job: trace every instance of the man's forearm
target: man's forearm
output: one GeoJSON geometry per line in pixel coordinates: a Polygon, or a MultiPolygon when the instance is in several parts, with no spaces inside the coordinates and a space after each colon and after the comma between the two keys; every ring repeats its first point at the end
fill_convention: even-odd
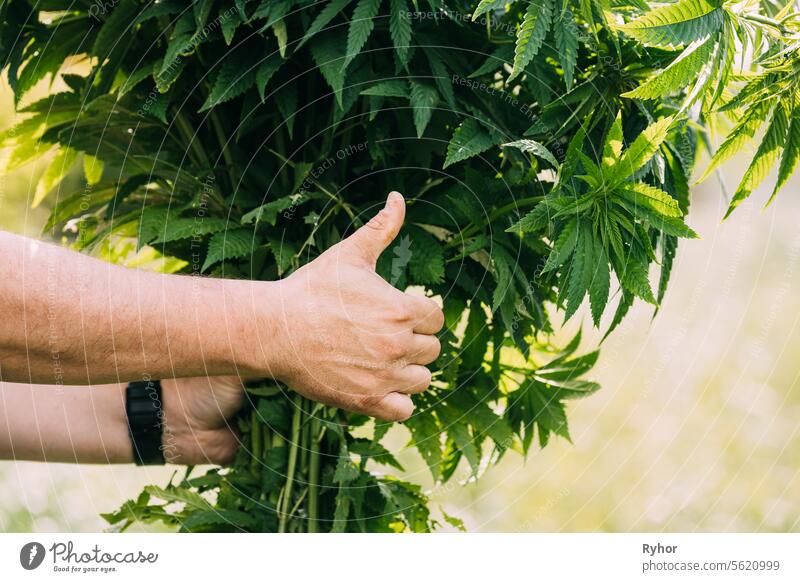
{"type": "Polygon", "coordinates": [[[132,446],[127,427],[125,412],[124,385],[107,385],[72,387],[60,387],[32,384],[15,384],[0,382],[0,459],[80,463],[131,463],[133,458],[132,446]]]}
{"type": "Polygon", "coordinates": [[[254,295],[259,295],[268,306],[272,283],[251,282],[157,274],[119,267],[52,245],[0,232],[0,364],[0,378],[6,381],[57,384],[91,384],[126,381],[148,377],[179,377],[232,374],[251,371],[252,358],[268,356],[257,349],[247,350],[258,337],[257,325],[264,325],[263,314],[254,312],[254,295]]]}
{"type": "MultiPolygon", "coordinates": [[[[125,384],[82,386],[59,386],[0,382],[0,460],[19,460],[80,463],[133,463],[133,447],[129,433],[125,404],[125,384]]],[[[163,379],[161,399],[154,402],[162,436],[161,449],[166,462],[179,464],[222,463],[230,461],[238,446],[238,439],[233,434],[228,419],[241,404],[240,386],[236,378],[163,379]]]]}

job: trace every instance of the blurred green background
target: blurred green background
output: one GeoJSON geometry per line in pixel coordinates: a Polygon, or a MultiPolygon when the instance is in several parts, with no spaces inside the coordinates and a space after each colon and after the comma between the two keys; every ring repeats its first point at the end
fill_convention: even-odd
{"type": "MultiPolygon", "coordinates": [[[[569,412],[573,444],[558,439],[525,460],[512,453],[475,483],[458,481],[433,489],[421,460],[404,446],[408,436],[398,427],[389,438],[413,479],[429,487],[434,506],[463,519],[470,531],[800,531],[800,328],[800,225],[800,180],[796,177],[768,210],[760,209],[772,184],[768,183],[722,225],[720,221],[728,204],[714,181],[695,188],[689,222],[703,239],[681,243],[667,298],[655,320],[652,308],[638,302],[623,325],[606,341],[594,375],[604,388],[591,398],[573,403],[569,412]]],[[[115,509],[149,483],[164,484],[173,472],[172,468],[77,466],[0,461],[0,531],[100,531],[106,525],[98,513],[115,509]]],[[[31,167],[0,177],[0,228],[37,237],[47,214],[47,203],[36,209],[29,208],[40,167],[31,167]]],[[[0,129],[15,121],[9,88],[0,84],[0,129]]],[[[735,184],[745,166],[736,159],[725,168],[727,182],[735,184]]],[[[589,349],[600,339],[586,324],[584,348],[589,349]]],[[[578,317],[562,334],[567,338],[580,322],[578,317]]]]}

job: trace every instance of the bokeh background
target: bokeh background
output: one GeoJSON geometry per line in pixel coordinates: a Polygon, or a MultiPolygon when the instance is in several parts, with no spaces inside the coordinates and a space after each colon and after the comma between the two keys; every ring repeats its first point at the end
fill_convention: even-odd
{"type": "MultiPolygon", "coordinates": [[[[604,388],[593,397],[572,403],[569,415],[573,444],[559,438],[525,460],[512,453],[486,472],[478,482],[456,482],[434,489],[419,458],[404,447],[408,437],[401,426],[388,437],[412,478],[429,488],[434,507],[464,520],[468,530],[489,532],[568,531],[800,531],[800,293],[800,180],[796,176],[769,209],[761,209],[771,189],[771,179],[725,222],[720,222],[728,203],[716,181],[694,188],[689,223],[703,238],[681,243],[666,301],[653,319],[653,309],[639,301],[619,329],[605,342],[594,376],[604,388]]],[[[68,532],[99,531],[107,526],[98,514],[115,509],[150,483],[165,484],[175,468],[139,468],[131,466],[78,466],[1,461],[0,470],[0,531],[68,532]]],[[[48,213],[46,201],[40,208],[29,208],[41,166],[34,166],[0,177],[0,228],[37,237],[48,213]]],[[[0,129],[13,124],[13,102],[8,86],[0,83],[0,129]]],[[[735,186],[746,165],[735,159],[722,171],[726,182],[735,186]]],[[[590,349],[600,338],[584,317],[585,349],[590,349]]],[[[577,317],[562,333],[566,339],[581,321],[577,317]]]]}

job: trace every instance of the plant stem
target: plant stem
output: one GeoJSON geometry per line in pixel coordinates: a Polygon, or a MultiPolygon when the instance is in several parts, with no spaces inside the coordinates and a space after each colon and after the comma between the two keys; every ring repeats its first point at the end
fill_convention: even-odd
{"type": "Polygon", "coordinates": [[[318,508],[320,456],[320,442],[319,421],[314,415],[311,422],[310,439],[310,454],[308,478],[308,533],[317,533],[318,508]]]}
{"type": "Polygon", "coordinates": [[[254,409],[251,413],[251,472],[258,475],[259,462],[262,454],[262,433],[260,424],[258,422],[258,412],[254,409]]]}
{"type": "Polygon", "coordinates": [[[766,17],[756,13],[744,13],[739,15],[741,18],[773,28],[784,34],[788,33],[787,29],[783,25],[783,23],[768,17],[766,17]]]}
{"type": "Polygon", "coordinates": [[[187,141],[190,148],[197,157],[197,161],[204,166],[207,170],[211,169],[210,161],[204,150],[200,144],[195,134],[182,111],[178,111],[175,115],[174,119],[179,130],[183,135],[184,139],[187,141]]]}
{"type": "MultiPolygon", "coordinates": [[[[489,214],[486,224],[491,224],[493,221],[518,207],[524,207],[534,205],[541,201],[544,198],[541,196],[535,196],[514,201],[496,209],[489,214]]],[[[484,226],[480,225],[474,224],[462,231],[447,244],[448,247],[456,246],[460,240],[466,239],[479,231],[484,226]]]]}
{"type": "Polygon", "coordinates": [[[210,116],[211,122],[220,147],[223,158],[225,162],[231,189],[231,194],[236,190],[237,182],[234,171],[235,165],[233,158],[227,146],[227,142],[218,113],[212,109],[210,116]]]}
{"type": "Polygon", "coordinates": [[[294,483],[294,474],[296,469],[298,449],[299,449],[300,423],[302,412],[302,401],[300,396],[296,395],[293,401],[295,407],[292,419],[291,436],[291,441],[287,469],[287,476],[282,498],[282,508],[280,512],[279,533],[285,533],[291,505],[291,496],[294,483]]]}

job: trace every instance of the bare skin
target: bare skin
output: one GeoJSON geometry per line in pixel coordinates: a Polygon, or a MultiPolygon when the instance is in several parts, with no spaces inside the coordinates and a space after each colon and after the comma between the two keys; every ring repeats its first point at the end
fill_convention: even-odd
{"type": "Polygon", "coordinates": [[[272,282],[242,281],[163,275],[122,268],[62,248],[0,232],[0,250],[5,259],[0,265],[0,376],[5,424],[0,424],[0,457],[93,462],[129,462],[131,453],[124,420],[124,383],[144,378],[181,378],[164,381],[165,428],[172,426],[181,443],[173,460],[182,463],[229,461],[236,448],[236,437],[227,422],[241,405],[243,393],[238,377],[268,377],[276,379],[310,399],[388,420],[405,420],[414,411],[410,396],[428,388],[431,374],[425,366],[435,360],[441,348],[435,334],[444,324],[443,312],[433,300],[400,292],[374,273],[377,259],[399,233],[406,208],[402,196],[392,192],[384,209],[369,223],[284,280],[272,282]],[[48,429],[29,422],[34,411],[42,411],[48,429]],[[9,382],[32,384],[27,389],[9,382]],[[51,397],[55,389],[63,398],[51,397]],[[74,385],[93,386],[82,390],[74,385]]]}
{"type": "MultiPolygon", "coordinates": [[[[127,384],[55,387],[48,385],[0,383],[0,459],[81,463],[129,463],[133,461],[133,452],[126,419],[124,391],[127,384]]],[[[167,462],[175,464],[224,464],[232,461],[240,442],[231,419],[241,406],[243,394],[239,379],[234,377],[163,380],[160,407],[163,412],[162,448],[167,462]]]]}

